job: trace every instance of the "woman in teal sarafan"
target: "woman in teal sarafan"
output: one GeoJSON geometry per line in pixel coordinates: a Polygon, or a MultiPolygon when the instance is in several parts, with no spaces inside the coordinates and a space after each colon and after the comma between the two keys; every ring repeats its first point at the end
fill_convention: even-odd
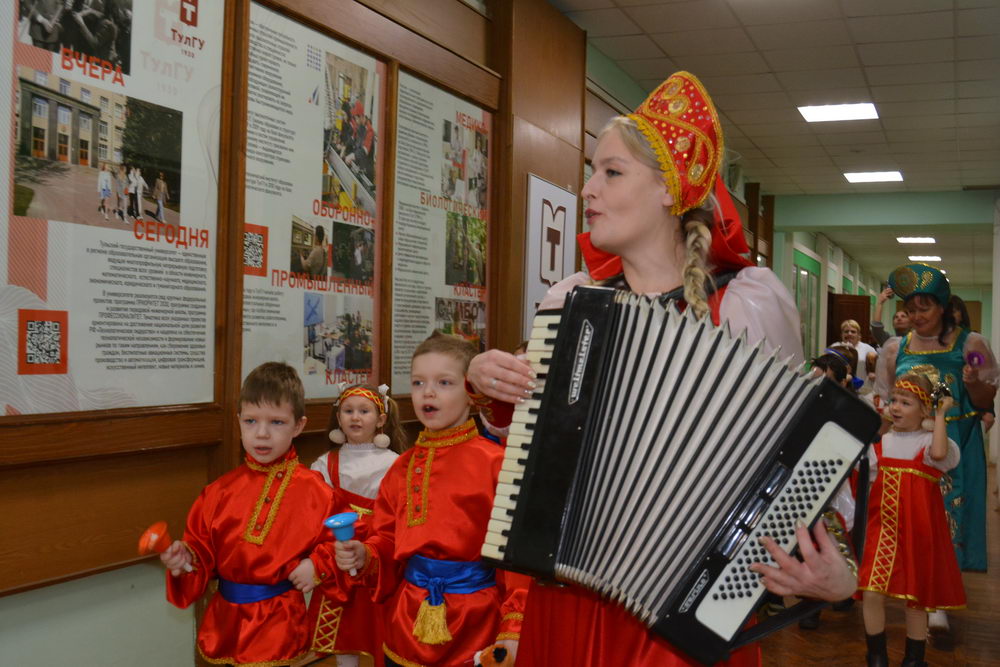
{"type": "Polygon", "coordinates": [[[950,296],[950,286],[942,271],[925,264],[907,264],[894,270],[889,279],[890,287],[903,299],[912,324],[912,330],[904,337],[889,342],[880,356],[876,391],[886,400],[896,378],[907,373],[926,374],[933,383],[944,382],[957,403],[946,416],[948,436],[960,446],[961,458],[960,464],[941,479],[952,539],[961,569],[969,571],[985,571],[987,567],[986,534],[987,465],[981,423],[981,415],[992,408],[996,387],[980,378],[995,376],[996,361],[984,336],[957,325],[948,304],[950,296]]]}

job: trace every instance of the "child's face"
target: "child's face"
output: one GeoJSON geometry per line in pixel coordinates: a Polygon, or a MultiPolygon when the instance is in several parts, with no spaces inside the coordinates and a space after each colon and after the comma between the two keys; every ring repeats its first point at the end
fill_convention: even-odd
{"type": "Polygon", "coordinates": [[[341,402],[338,411],[338,422],[349,443],[354,444],[372,443],[377,429],[385,424],[388,415],[380,414],[374,403],[363,396],[353,395],[341,402]]]}
{"type": "Polygon", "coordinates": [[[238,415],[243,449],[260,464],[268,464],[282,458],[292,445],[293,438],[300,434],[306,423],[306,416],[296,420],[290,402],[284,401],[280,404],[264,403],[259,405],[247,403],[242,404],[238,415]]]}
{"type": "Polygon", "coordinates": [[[926,414],[923,403],[911,392],[900,390],[895,390],[892,395],[892,401],[889,407],[889,413],[892,420],[894,430],[901,431],[914,431],[919,429],[926,414]]]}
{"type": "Polygon", "coordinates": [[[468,420],[470,405],[465,389],[463,365],[459,359],[439,352],[429,352],[413,358],[411,368],[411,396],[418,419],[428,430],[442,430],[461,425],[468,420]]]}

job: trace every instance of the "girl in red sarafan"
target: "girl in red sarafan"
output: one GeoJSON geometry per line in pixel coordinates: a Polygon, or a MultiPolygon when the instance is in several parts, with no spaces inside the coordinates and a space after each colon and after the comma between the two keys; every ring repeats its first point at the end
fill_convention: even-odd
{"type": "MultiPolygon", "coordinates": [[[[356,539],[365,540],[371,533],[370,525],[375,501],[382,479],[404,448],[406,440],[400,428],[397,405],[388,395],[388,387],[360,384],[340,389],[341,393],[331,412],[328,431],[334,446],[312,464],[311,469],[320,473],[328,484],[338,490],[347,510],[355,512],[361,517],[356,526],[356,539]]],[[[308,609],[313,630],[312,650],[322,654],[367,653],[373,655],[377,664],[382,664],[382,648],[385,612],[382,604],[373,602],[369,590],[359,590],[355,582],[341,575],[327,580],[315,590],[308,609]]]]}
{"type": "Polygon", "coordinates": [[[907,374],[897,380],[888,411],[892,421],[892,430],[885,434],[870,454],[874,479],[869,508],[864,557],[859,577],[868,647],[868,666],[887,666],[884,604],[887,596],[906,600],[906,652],[903,665],[926,666],[923,659],[927,630],[927,612],[939,609],[956,609],[965,607],[965,593],[946,517],[939,481],[944,473],[958,465],[960,454],[957,444],[947,437],[945,415],[955,402],[949,395],[939,399],[934,420],[930,419],[932,402],[930,381],[923,375],[907,374]]]}

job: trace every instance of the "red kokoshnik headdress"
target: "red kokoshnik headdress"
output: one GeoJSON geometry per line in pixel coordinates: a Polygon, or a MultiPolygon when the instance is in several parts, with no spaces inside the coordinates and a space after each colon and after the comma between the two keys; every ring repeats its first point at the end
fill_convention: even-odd
{"type": "MultiPolygon", "coordinates": [[[[711,228],[710,262],[718,271],[734,271],[754,264],[745,256],[749,251],[738,212],[719,173],[724,150],[723,135],[717,111],[701,82],[692,73],[681,71],[669,76],[628,118],[634,121],[656,154],[666,185],[674,200],[671,213],[678,216],[691,209],[703,205],[710,195],[715,195],[715,220],[711,228]]],[[[602,280],[622,273],[621,258],[594,247],[590,242],[588,232],[578,236],[578,242],[590,274],[594,280],[602,280]]]]}

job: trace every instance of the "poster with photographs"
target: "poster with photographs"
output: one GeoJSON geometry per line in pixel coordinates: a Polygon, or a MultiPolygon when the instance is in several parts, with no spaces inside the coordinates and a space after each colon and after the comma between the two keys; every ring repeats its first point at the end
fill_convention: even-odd
{"type": "Polygon", "coordinates": [[[213,401],[216,227],[224,4],[175,0],[13,0],[0,4],[0,28],[10,36],[0,41],[0,70],[10,73],[9,84],[0,88],[0,106],[9,110],[12,130],[0,139],[0,165],[8,184],[0,195],[0,237],[7,241],[0,254],[0,400],[6,414],[47,413],[213,401]]]}
{"type": "Polygon", "coordinates": [[[392,318],[392,392],[408,394],[410,358],[415,347],[436,329],[462,336],[484,351],[486,341],[487,235],[492,117],[488,112],[402,71],[399,77],[393,241],[394,260],[392,318]]]}
{"type": "Polygon", "coordinates": [[[252,4],[248,113],[244,241],[243,376],[262,362],[281,359],[298,369],[310,399],[336,396],[339,383],[370,383],[377,375],[374,345],[378,324],[377,294],[381,197],[381,138],[384,65],[365,54],[257,4],[252,4]]]}

